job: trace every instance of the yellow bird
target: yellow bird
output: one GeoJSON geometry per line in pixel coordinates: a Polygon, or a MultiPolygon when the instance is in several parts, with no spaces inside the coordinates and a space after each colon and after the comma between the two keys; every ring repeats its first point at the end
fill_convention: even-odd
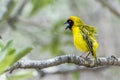
{"type": "Polygon", "coordinates": [[[85,53],[88,53],[86,57],[85,58],[87,59],[90,53],[91,55],[92,53],[93,58],[94,56],[95,62],[97,60],[96,53],[97,47],[98,49],[98,44],[96,40],[95,33],[96,33],[96,29],[92,26],[86,25],[79,17],[75,16],[70,16],[70,18],[64,23],[69,25],[65,28],[68,29],[70,29],[72,31],[73,35],[74,44],[77,49],[85,53]]]}

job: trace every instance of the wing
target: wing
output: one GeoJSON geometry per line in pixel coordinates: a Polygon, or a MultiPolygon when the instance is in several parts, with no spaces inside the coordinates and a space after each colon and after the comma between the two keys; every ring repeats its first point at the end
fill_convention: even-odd
{"type": "Polygon", "coordinates": [[[85,25],[81,25],[84,30],[85,34],[87,31],[87,35],[94,37],[96,33],[97,33],[96,28],[95,28],[92,26],[91,26],[84,24],[85,25]]]}
{"type": "Polygon", "coordinates": [[[92,55],[94,55],[93,46],[93,42],[91,38],[92,36],[89,35],[93,35],[92,30],[91,32],[87,29],[89,26],[86,28],[86,26],[81,26],[80,28],[82,33],[83,39],[86,41],[88,49],[92,55]]]}

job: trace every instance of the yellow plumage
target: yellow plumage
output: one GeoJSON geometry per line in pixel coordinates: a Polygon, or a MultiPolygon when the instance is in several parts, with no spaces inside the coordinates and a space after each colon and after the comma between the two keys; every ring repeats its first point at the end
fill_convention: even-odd
{"type": "Polygon", "coordinates": [[[68,28],[72,31],[73,35],[74,44],[77,49],[83,52],[89,52],[87,56],[86,55],[86,59],[90,53],[94,56],[94,57],[96,61],[96,51],[98,47],[98,44],[95,37],[96,29],[94,27],[84,24],[81,19],[75,16],[71,16],[67,21],[66,23],[70,24],[65,28],[67,29],[68,28]]]}

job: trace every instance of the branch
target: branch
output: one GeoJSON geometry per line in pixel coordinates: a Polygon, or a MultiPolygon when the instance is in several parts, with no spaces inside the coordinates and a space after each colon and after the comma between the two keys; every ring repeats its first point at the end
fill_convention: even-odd
{"type": "Polygon", "coordinates": [[[18,7],[14,13],[15,14],[10,15],[10,18],[9,16],[7,23],[8,21],[9,26],[10,24],[13,29],[17,26],[14,25],[14,23],[18,21],[18,17],[21,15],[24,8],[28,1],[29,0],[21,0],[21,2],[17,1],[19,2],[19,6],[18,7]]]}
{"type": "Polygon", "coordinates": [[[108,58],[98,58],[97,61],[97,65],[94,60],[95,59],[87,59],[87,60],[81,57],[73,55],[62,55],[64,56],[59,56],[51,59],[39,61],[26,61],[22,60],[18,62],[13,66],[6,70],[5,72],[10,71],[10,74],[13,70],[18,69],[39,69],[37,68],[42,69],[50,67],[55,66],[66,63],[71,63],[75,64],[79,66],[84,66],[90,68],[92,68],[100,66],[111,66],[109,65],[114,66],[120,66],[120,58],[115,58],[117,57],[112,56],[108,58]]]}
{"type": "Polygon", "coordinates": [[[11,12],[14,5],[14,1],[12,0],[10,0],[6,1],[8,0],[4,1],[6,4],[6,6],[4,3],[4,7],[6,11],[5,12],[1,12],[0,17],[1,15],[0,19],[0,23],[1,22],[8,18],[11,12]]]}

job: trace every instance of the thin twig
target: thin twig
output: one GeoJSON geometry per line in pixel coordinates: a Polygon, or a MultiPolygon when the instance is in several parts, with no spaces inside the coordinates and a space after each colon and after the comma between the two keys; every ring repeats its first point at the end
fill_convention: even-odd
{"type": "Polygon", "coordinates": [[[114,7],[110,4],[105,1],[107,0],[95,0],[97,1],[105,7],[111,12],[115,15],[120,18],[120,12],[114,7]]]}
{"type": "Polygon", "coordinates": [[[9,16],[7,23],[8,21],[8,23],[13,29],[17,27],[15,27],[15,22],[19,21],[18,20],[18,17],[21,15],[23,10],[25,6],[28,1],[29,0],[22,0],[20,5],[19,5],[17,10],[16,10],[14,14],[10,15],[10,18],[9,16]]]}

